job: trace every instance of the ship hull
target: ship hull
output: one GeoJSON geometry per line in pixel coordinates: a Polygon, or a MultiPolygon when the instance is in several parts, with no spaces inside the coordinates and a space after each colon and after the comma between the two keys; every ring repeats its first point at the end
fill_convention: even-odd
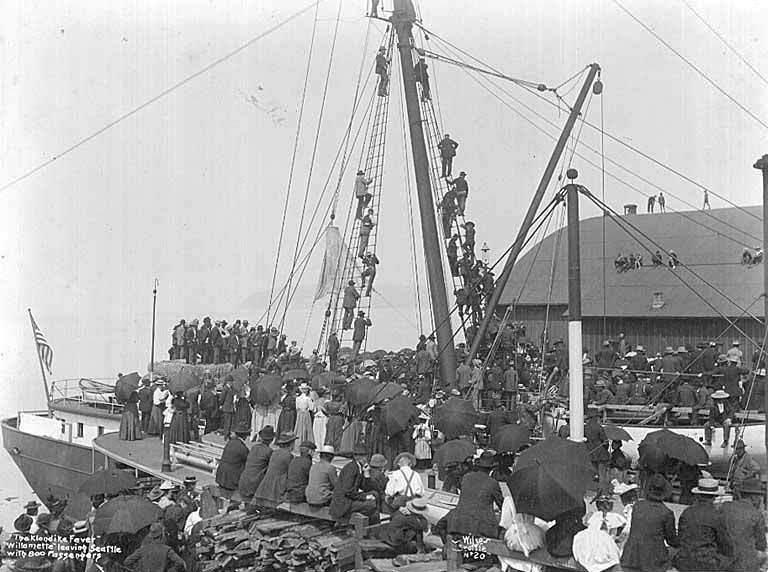
{"type": "Polygon", "coordinates": [[[104,466],[105,458],[103,454],[95,451],[91,447],[32,434],[18,430],[18,418],[8,418],[1,421],[3,445],[39,499],[45,503],[48,497],[67,498],[73,496],[85,480],[93,473],[95,468],[104,466]]]}

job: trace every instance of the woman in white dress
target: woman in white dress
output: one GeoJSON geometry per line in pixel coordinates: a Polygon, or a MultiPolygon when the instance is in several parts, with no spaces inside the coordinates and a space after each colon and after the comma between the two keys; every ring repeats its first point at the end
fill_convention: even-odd
{"type": "Polygon", "coordinates": [[[321,446],[325,443],[327,416],[323,408],[323,407],[328,400],[325,396],[325,388],[321,386],[317,390],[317,397],[314,401],[315,413],[313,427],[314,441],[316,445],[321,446]]]}
{"type": "Polygon", "coordinates": [[[153,394],[153,406],[150,417],[147,433],[151,435],[161,436],[163,431],[164,421],[164,411],[166,407],[166,403],[171,394],[166,388],[166,381],[161,379],[156,382],[157,386],[153,394]]]}
{"type": "Polygon", "coordinates": [[[297,436],[294,448],[297,453],[299,444],[305,441],[314,442],[313,426],[311,415],[315,410],[315,403],[309,395],[310,386],[303,382],[299,387],[300,395],[296,397],[296,420],[293,433],[297,436]]]}

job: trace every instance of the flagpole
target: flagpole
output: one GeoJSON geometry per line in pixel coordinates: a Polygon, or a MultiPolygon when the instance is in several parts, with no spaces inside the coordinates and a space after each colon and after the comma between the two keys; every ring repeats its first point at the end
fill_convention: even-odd
{"type": "Polygon", "coordinates": [[[155,278],[153,290],[153,300],[152,321],[151,344],[151,352],[149,369],[150,377],[150,383],[154,382],[154,363],[155,341],[156,317],[157,288],[159,283],[158,279],[155,278]]]}
{"type": "Polygon", "coordinates": [[[49,417],[53,416],[51,405],[51,397],[44,366],[37,341],[34,323],[34,320],[31,313],[31,309],[28,308],[28,311],[30,319],[30,324],[33,331],[33,339],[35,346],[35,351],[37,355],[42,375],[44,388],[46,396],[46,401],[49,417]]]}

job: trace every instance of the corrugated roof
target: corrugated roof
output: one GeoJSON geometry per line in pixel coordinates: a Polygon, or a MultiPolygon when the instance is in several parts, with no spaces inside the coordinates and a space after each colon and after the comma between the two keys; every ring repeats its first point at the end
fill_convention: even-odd
{"type": "MultiPolygon", "coordinates": [[[[747,307],[754,316],[763,317],[763,302],[758,299],[763,292],[763,265],[748,267],[740,263],[745,244],[758,248],[762,234],[762,206],[662,214],[642,214],[622,217],[668,251],[674,250],[682,262],[725,295],[720,294],[682,266],[673,272],[694,288],[714,309],[692,292],[666,267],[650,267],[651,255],[610,218],[605,217],[605,232],[603,241],[603,216],[580,221],[583,316],[650,317],[718,317],[720,312],[730,317],[739,317],[747,307]],[[642,254],[644,267],[638,270],[619,273],[614,269],[614,261],[618,254],[628,255],[632,253],[642,254]],[[659,308],[653,308],[655,293],[659,293],[664,304],[659,308]]],[[[557,233],[562,232],[556,263],[551,299],[552,304],[567,304],[567,232],[563,228],[549,235],[520,258],[501,297],[500,304],[542,305],[547,304],[554,243],[557,233]]],[[[645,243],[655,252],[653,244],[645,243]]]]}

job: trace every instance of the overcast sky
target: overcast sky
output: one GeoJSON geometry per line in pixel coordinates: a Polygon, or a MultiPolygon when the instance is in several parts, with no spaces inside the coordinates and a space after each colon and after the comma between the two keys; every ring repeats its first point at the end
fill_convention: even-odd
{"type": "MultiPolygon", "coordinates": [[[[179,317],[259,318],[270,286],[315,12],[314,8],[35,173],[0,193],[0,317],[0,385],[10,384],[11,407],[40,404],[39,375],[26,310],[30,307],[55,350],[54,377],[106,376],[147,367],[154,277],[159,279],[157,353],[165,353],[171,327],[179,317]]],[[[555,86],[592,62],[601,64],[604,93],[588,109],[587,119],[740,205],[761,202],[760,177],[751,164],[768,149],[765,129],[622,12],[613,0],[483,0],[433,0],[420,3],[424,25],[434,33],[511,76],[555,86]]],[[[307,6],[309,1],[139,1],[129,3],[10,1],[0,3],[0,187],[22,175],[307,6]]],[[[554,142],[473,81],[460,67],[431,62],[443,126],[461,144],[455,166],[468,172],[471,189],[468,214],[478,225],[478,246],[487,241],[493,259],[513,240],[554,142]]],[[[301,206],[307,187],[310,213],[330,173],[332,188],[339,174],[330,167],[349,119],[360,62],[368,69],[386,24],[366,20],[364,0],[344,1],[312,180],[307,181],[339,3],[321,1],[278,283],[284,283],[295,244],[301,206]]],[[[394,85],[379,238],[379,288],[386,301],[375,297],[369,347],[396,348],[412,344],[419,331],[414,299],[398,84],[394,85]]],[[[768,86],[717,39],[681,0],[620,1],[752,113],[768,123],[768,86]]],[[[768,76],[767,4],[759,1],[687,1],[760,72],[768,76]]],[[[668,191],[668,207],[681,210],[702,203],[702,190],[608,140],[605,154],[668,191]]],[[[308,321],[320,260],[317,251],[287,315],[287,333],[310,349],[317,341],[323,305],[319,302],[308,321]]],[[[606,176],[605,200],[618,209],[657,190],[609,164],[608,169],[638,188],[640,193],[606,176]]],[[[560,126],[566,115],[509,82],[498,85],[560,126]]],[[[581,183],[602,194],[601,172],[575,156],[581,183]]],[[[347,213],[353,172],[343,178],[338,213],[347,213]]],[[[586,127],[581,142],[599,149],[600,135],[586,127]]],[[[519,104],[495,89],[496,95],[543,126],[519,104]]],[[[434,37],[425,46],[443,54],[447,48],[434,37]]],[[[581,146],[587,157],[599,164],[600,158],[581,146]]],[[[727,205],[713,195],[712,207],[727,205]]],[[[358,165],[359,142],[351,163],[358,165]]],[[[585,205],[583,216],[597,214],[585,205]]]]}

